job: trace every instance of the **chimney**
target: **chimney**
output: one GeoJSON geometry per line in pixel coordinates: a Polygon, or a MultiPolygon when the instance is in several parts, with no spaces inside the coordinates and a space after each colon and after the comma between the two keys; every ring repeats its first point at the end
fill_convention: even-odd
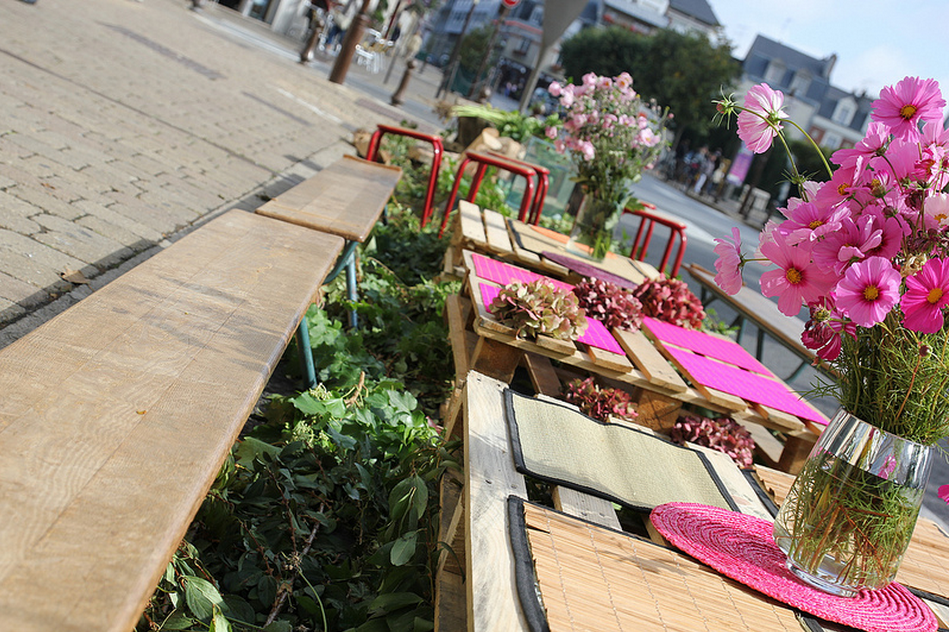
{"type": "Polygon", "coordinates": [[[830,75],[838,59],[836,53],[833,53],[827,57],[823,59],[824,69],[824,77],[828,79],[830,78],[830,75]]]}

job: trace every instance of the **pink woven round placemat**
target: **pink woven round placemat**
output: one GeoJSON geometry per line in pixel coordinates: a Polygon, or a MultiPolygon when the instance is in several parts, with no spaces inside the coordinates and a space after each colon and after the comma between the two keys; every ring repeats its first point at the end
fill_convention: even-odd
{"type": "Polygon", "coordinates": [[[651,522],[662,535],[678,548],[729,577],[780,601],[821,618],[871,632],[931,632],[937,630],[938,623],[930,609],[918,598],[901,585],[895,582],[882,589],[861,591],[856,597],[847,598],[831,595],[809,586],[797,578],[786,568],[784,554],[773,541],[771,523],[753,516],[704,505],[683,503],[668,503],[656,507],[651,513],[651,522]]]}

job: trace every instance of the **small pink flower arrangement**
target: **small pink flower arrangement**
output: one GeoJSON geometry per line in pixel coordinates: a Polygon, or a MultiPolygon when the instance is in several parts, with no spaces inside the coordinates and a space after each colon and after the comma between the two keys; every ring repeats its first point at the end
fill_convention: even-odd
{"type": "Polygon", "coordinates": [[[558,98],[563,111],[558,124],[547,128],[546,133],[560,153],[570,152],[577,166],[579,182],[598,192],[602,198],[621,204],[628,196],[627,185],[640,177],[642,171],[653,167],[663,147],[662,132],[668,116],[661,113],[656,105],[644,103],[632,87],[633,78],[626,72],[612,78],[589,73],[585,74],[580,85],[551,83],[548,89],[551,95],[558,98]]]}
{"type": "MultiPolygon", "coordinates": [[[[788,201],[784,222],[770,222],[761,235],[758,259],[745,258],[737,228],[730,239],[717,239],[716,281],[726,292],[735,293],[741,288],[741,269],[748,260],[762,261],[774,266],[761,277],[762,294],[777,298],[780,312],[796,316],[806,306],[811,314],[801,341],[822,359],[832,363],[841,377],[832,387],[844,409],[879,428],[928,445],[949,434],[949,339],[945,319],[949,296],[949,132],[941,127],[945,101],[935,80],[906,77],[895,86],[885,88],[873,105],[866,137],[853,148],[837,150],[825,166],[832,179],[823,183],[809,182],[797,172],[792,159],[791,178],[800,195],[788,201]]],[[[797,127],[814,145],[814,141],[783,112],[783,94],[762,83],[750,90],[742,106],[728,97],[716,103],[723,117],[738,112],[738,134],[753,152],[764,153],[777,140],[785,147],[784,126],[797,127]]]]}

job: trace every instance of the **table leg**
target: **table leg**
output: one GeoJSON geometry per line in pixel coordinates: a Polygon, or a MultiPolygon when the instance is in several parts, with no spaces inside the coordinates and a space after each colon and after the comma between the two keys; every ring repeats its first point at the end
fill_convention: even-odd
{"type": "Polygon", "coordinates": [[[305,313],[297,330],[297,339],[302,371],[307,389],[314,388],[317,384],[308,329],[308,324],[305,313]]]}
{"type": "MultiPolygon", "coordinates": [[[[354,304],[358,298],[356,282],[356,272],[355,253],[351,253],[346,265],[347,299],[354,304]]],[[[350,326],[354,329],[358,329],[358,317],[355,308],[350,308],[349,312],[350,318],[350,326]]]]}

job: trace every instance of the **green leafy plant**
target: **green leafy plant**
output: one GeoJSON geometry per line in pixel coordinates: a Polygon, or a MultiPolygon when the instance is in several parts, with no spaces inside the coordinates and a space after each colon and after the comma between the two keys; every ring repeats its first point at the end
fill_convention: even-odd
{"type": "Polygon", "coordinates": [[[557,124],[557,115],[549,115],[546,120],[523,114],[516,110],[512,111],[502,110],[489,105],[457,105],[452,108],[451,115],[458,117],[476,117],[491,123],[498,131],[501,136],[505,136],[524,144],[533,136],[544,138],[546,128],[557,124]]]}
{"type": "Polygon", "coordinates": [[[528,283],[514,282],[502,288],[489,307],[489,311],[497,318],[499,322],[514,329],[517,336],[535,339],[540,335],[546,335],[557,339],[575,340],[587,326],[586,318],[576,296],[571,292],[559,288],[544,279],[539,279],[528,283]]]}
{"type": "Polygon", "coordinates": [[[592,377],[583,380],[577,379],[568,382],[564,389],[564,396],[567,401],[577,406],[585,414],[601,421],[607,422],[611,416],[627,420],[634,420],[638,415],[631,397],[628,393],[622,390],[597,385],[592,377]]]}
{"type": "Polygon", "coordinates": [[[678,279],[672,279],[661,276],[657,278],[645,281],[632,291],[632,295],[641,302],[644,315],[672,324],[692,329],[701,329],[705,314],[701,301],[691,292],[686,283],[678,279]]]}
{"type": "Polygon", "coordinates": [[[617,328],[632,331],[638,330],[642,324],[643,312],[641,303],[626,290],[612,283],[598,279],[585,279],[574,287],[573,292],[578,298],[580,307],[584,309],[586,316],[600,321],[609,329],[617,328]]]}

